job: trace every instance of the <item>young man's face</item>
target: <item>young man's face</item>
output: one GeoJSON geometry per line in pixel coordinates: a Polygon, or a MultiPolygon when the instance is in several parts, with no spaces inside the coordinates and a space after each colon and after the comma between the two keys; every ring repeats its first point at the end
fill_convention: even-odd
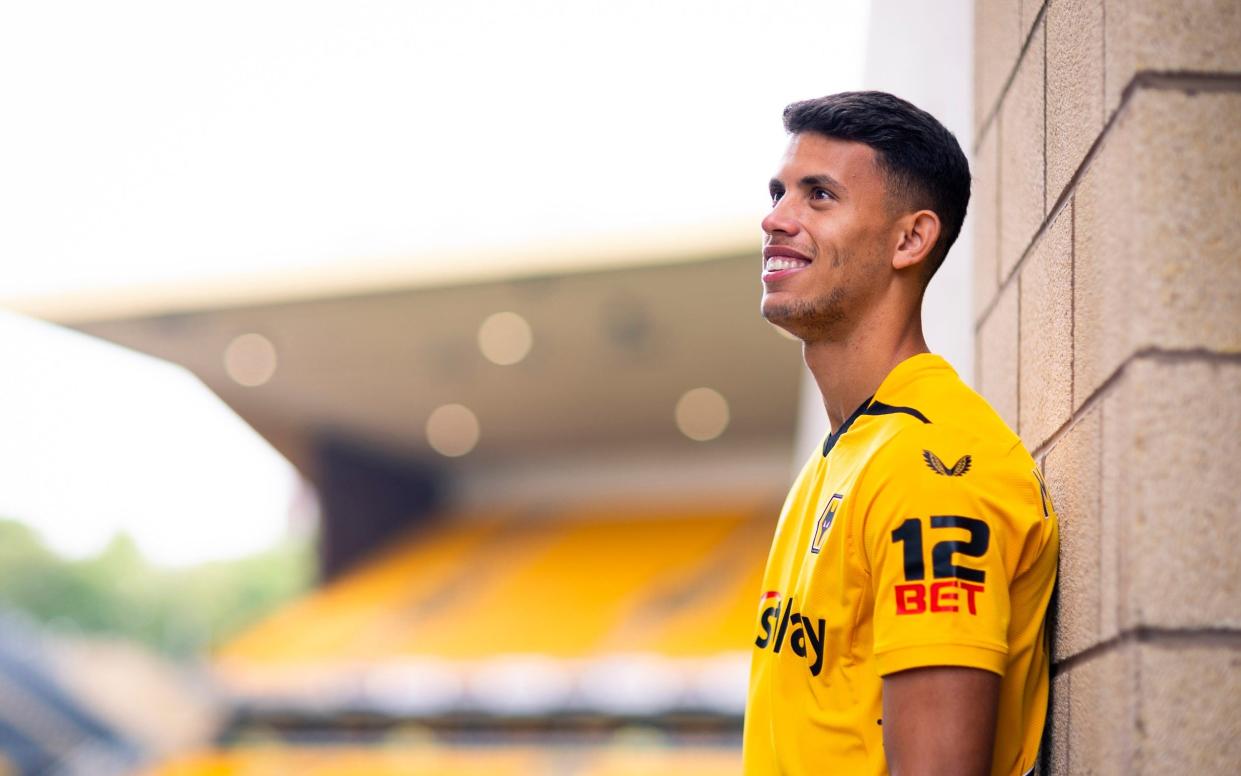
{"type": "Polygon", "coordinates": [[[772,210],[762,221],[764,236],[762,317],[805,340],[847,331],[887,281],[892,264],[887,238],[893,221],[885,200],[885,185],[870,147],[809,132],[792,136],[781,165],[771,182],[772,210]]]}

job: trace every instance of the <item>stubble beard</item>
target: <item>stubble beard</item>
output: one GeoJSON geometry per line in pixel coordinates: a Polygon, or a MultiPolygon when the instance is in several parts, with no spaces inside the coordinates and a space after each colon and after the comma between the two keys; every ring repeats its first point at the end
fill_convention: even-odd
{"type": "Polygon", "coordinates": [[[764,297],[760,311],[762,316],[769,322],[783,329],[803,341],[810,341],[832,336],[833,332],[838,331],[845,320],[845,291],[841,288],[837,287],[832,289],[825,295],[811,299],[799,299],[781,303],[771,302],[764,297]]]}

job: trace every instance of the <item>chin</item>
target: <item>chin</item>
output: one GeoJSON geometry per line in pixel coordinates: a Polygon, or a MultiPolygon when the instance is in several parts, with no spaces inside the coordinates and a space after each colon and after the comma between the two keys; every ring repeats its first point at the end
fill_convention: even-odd
{"type": "Polygon", "coordinates": [[[760,308],[760,314],[767,322],[786,332],[790,335],[799,339],[804,339],[803,334],[808,333],[806,323],[793,314],[787,307],[778,305],[769,305],[765,299],[760,308]]]}
{"type": "Polygon", "coordinates": [[[834,292],[831,297],[811,301],[794,299],[783,300],[769,295],[764,295],[760,307],[760,313],[765,320],[802,340],[811,340],[828,333],[842,322],[844,317],[838,292],[834,292]]]}
{"type": "Polygon", "coordinates": [[[810,322],[816,317],[814,305],[805,300],[799,299],[787,293],[764,293],[760,303],[760,315],[769,322],[782,328],[796,327],[802,321],[810,322]]]}

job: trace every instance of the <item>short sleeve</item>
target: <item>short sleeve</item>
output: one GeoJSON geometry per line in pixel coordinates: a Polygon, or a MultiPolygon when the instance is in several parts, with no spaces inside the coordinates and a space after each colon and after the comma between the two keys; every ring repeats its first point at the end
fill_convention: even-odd
{"type": "Polygon", "coordinates": [[[873,649],[880,676],[913,668],[944,665],[973,667],[1003,675],[1007,664],[1010,609],[1010,580],[1017,562],[1008,551],[1014,544],[1014,507],[1005,503],[1003,465],[953,436],[924,432],[899,435],[874,456],[860,484],[867,504],[862,533],[863,553],[873,594],[873,649]]]}

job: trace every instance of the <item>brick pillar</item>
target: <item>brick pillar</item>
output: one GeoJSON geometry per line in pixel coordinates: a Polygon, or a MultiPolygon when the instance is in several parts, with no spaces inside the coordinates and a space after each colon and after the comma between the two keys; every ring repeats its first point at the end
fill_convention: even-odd
{"type": "Polygon", "coordinates": [[[1043,468],[1062,520],[1061,578],[1054,641],[1053,706],[1045,771],[1056,774],[1164,773],[1233,774],[1241,764],[1241,211],[1241,4],[1234,0],[977,0],[975,7],[975,216],[976,384],[1020,434],[1043,468]]]}

